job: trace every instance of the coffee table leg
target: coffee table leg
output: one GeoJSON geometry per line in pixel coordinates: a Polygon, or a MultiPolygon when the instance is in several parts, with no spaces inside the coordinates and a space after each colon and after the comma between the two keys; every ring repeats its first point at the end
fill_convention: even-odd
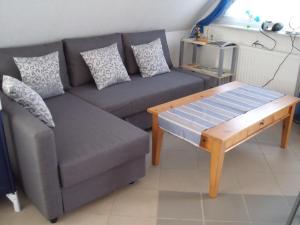
{"type": "Polygon", "coordinates": [[[222,171],[223,164],[225,152],[224,153],[223,143],[217,140],[213,142],[213,145],[211,151],[210,170],[210,177],[209,192],[209,196],[212,198],[216,198],[218,194],[219,183],[222,171]]]}
{"type": "Polygon", "coordinates": [[[160,155],[162,142],[163,136],[163,131],[159,126],[158,121],[158,117],[157,115],[153,115],[152,122],[152,164],[155,165],[159,165],[160,161],[160,155]]]}
{"type": "Polygon", "coordinates": [[[282,133],[281,142],[281,148],[282,148],[286,149],[288,146],[288,142],[291,131],[293,120],[295,109],[295,105],[293,105],[290,110],[290,114],[289,117],[285,118],[283,121],[282,133]]]}

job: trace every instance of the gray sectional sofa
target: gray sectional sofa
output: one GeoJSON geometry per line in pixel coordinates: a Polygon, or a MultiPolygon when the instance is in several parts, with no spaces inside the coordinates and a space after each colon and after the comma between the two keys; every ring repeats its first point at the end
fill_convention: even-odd
{"type": "Polygon", "coordinates": [[[145,175],[145,156],[149,151],[149,136],[145,129],[151,128],[151,117],[145,112],[148,107],[200,91],[210,87],[210,80],[204,76],[195,76],[191,73],[187,73],[173,67],[170,57],[164,30],[139,33],[115,34],[93,37],[68,39],[53,43],[31,46],[0,49],[0,74],[10,75],[20,79],[19,71],[13,61],[13,57],[20,56],[39,56],[59,50],[60,60],[60,74],[64,86],[65,94],[44,100],[51,111],[56,126],[53,130],[33,116],[26,110],[0,92],[3,108],[3,113],[7,143],[16,175],[20,179],[20,183],[27,196],[46,218],[53,222],[65,213],[73,210],[84,204],[137,180],[145,175]],[[121,56],[131,77],[131,82],[120,83],[106,88],[101,91],[97,90],[89,70],[79,53],[83,51],[104,47],[116,42],[121,56]],[[148,78],[141,77],[130,47],[132,44],[147,43],[157,38],[161,38],[165,57],[172,72],[148,78]]]}

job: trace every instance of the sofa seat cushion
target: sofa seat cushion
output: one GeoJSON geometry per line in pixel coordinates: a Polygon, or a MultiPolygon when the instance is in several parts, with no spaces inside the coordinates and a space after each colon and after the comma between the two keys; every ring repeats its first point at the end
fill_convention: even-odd
{"type": "Polygon", "coordinates": [[[66,94],[46,100],[46,103],[50,110],[57,127],[53,129],[55,136],[57,153],[58,157],[58,163],[62,185],[64,187],[68,187],[98,175],[120,165],[143,155],[147,153],[149,149],[149,138],[147,133],[120,119],[88,103],[73,95],[66,93],[66,94]]]}
{"type": "Polygon", "coordinates": [[[117,84],[106,88],[99,91],[94,84],[90,84],[73,88],[69,92],[102,109],[122,118],[128,117],[128,116],[145,111],[149,107],[172,100],[204,90],[204,80],[190,74],[183,73],[178,71],[173,70],[169,73],[163,74],[147,78],[143,78],[139,75],[131,76],[131,82],[117,84]]]}

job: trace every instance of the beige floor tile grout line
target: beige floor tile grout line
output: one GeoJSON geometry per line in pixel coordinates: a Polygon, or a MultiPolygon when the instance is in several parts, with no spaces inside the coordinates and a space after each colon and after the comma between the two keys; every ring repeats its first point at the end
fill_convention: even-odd
{"type": "Polygon", "coordinates": [[[203,219],[202,222],[203,225],[206,225],[206,223],[204,211],[204,204],[203,193],[200,193],[200,197],[201,209],[203,219]]]}
{"type": "Polygon", "coordinates": [[[253,225],[250,215],[248,207],[246,200],[245,195],[242,189],[242,185],[241,185],[239,180],[237,177],[236,180],[240,193],[243,203],[243,204],[245,208],[249,223],[251,224],[249,225],[253,225]]]}

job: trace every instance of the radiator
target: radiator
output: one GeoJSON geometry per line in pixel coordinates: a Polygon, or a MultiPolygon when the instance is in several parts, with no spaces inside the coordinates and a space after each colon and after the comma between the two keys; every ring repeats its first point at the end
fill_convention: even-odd
{"type": "MultiPolygon", "coordinates": [[[[278,66],[283,60],[287,53],[283,52],[275,51],[270,51],[247,46],[240,46],[239,50],[239,54],[237,68],[237,75],[236,79],[239,81],[244,82],[255,85],[260,86],[264,84],[270,79],[271,79],[278,66]]],[[[286,61],[282,66],[280,70],[275,78],[267,87],[281,92],[287,94],[293,95],[299,92],[299,85],[296,84],[299,82],[298,75],[299,77],[300,59],[300,55],[292,54],[286,61]]]]}

